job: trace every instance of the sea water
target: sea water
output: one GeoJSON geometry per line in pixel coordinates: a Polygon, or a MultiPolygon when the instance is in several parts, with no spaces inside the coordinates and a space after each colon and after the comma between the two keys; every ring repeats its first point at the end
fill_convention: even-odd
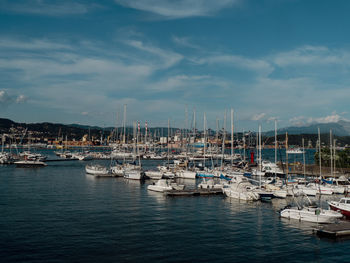
{"type": "MultiPolygon", "coordinates": [[[[47,167],[33,169],[0,166],[0,262],[199,262],[350,262],[349,241],[333,241],[319,238],[312,234],[312,229],[315,225],[287,220],[282,220],[279,216],[279,210],[294,200],[290,199],[274,199],[270,202],[243,202],[221,196],[166,197],[161,193],[147,191],[147,185],[153,181],[140,182],[127,180],[123,178],[96,178],[85,174],[84,168],[87,162],[68,161],[64,162],[50,163],[47,167]]],[[[179,182],[193,188],[197,181],[184,179],[179,182]]],[[[144,167],[155,167],[158,163],[154,161],[144,161],[144,167]]],[[[340,196],[322,197],[321,203],[324,207],[326,199],[339,199],[340,196]]],[[[110,161],[98,161],[107,166],[110,161]]]]}

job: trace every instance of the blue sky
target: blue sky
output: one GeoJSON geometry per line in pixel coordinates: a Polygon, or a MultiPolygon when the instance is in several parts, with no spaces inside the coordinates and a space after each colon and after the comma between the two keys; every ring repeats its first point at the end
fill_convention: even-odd
{"type": "Polygon", "coordinates": [[[277,118],[279,127],[350,119],[348,108],[350,97],[350,37],[348,30],[350,23],[350,1],[252,0],[105,0],[96,1],[64,0],[16,0],[0,0],[0,116],[23,122],[54,122],[112,126],[117,122],[121,123],[123,105],[127,104],[128,123],[134,120],[148,121],[151,126],[166,125],[169,118],[172,125],[183,127],[185,122],[185,109],[188,108],[189,124],[195,108],[198,126],[202,127],[203,113],[207,114],[208,126],[215,127],[217,117],[223,123],[225,109],[234,108],[236,130],[256,130],[260,123],[265,131],[274,128],[273,120],[277,118]]]}

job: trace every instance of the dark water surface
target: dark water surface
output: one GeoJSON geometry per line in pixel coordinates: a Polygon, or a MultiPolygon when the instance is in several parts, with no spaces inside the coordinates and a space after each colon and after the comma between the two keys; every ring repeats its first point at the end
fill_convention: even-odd
{"type": "MultiPolygon", "coordinates": [[[[7,166],[0,167],[0,262],[194,262],[350,262],[350,241],[333,242],[315,237],[309,229],[313,226],[279,219],[278,211],[291,200],[274,200],[270,203],[249,203],[232,200],[219,196],[170,198],[157,193],[147,191],[148,180],[143,184],[121,178],[95,178],[84,173],[85,162],[73,161],[69,162],[51,163],[47,167],[36,169],[24,169],[7,166]]],[[[194,180],[181,181],[194,186],[194,180]]]]}

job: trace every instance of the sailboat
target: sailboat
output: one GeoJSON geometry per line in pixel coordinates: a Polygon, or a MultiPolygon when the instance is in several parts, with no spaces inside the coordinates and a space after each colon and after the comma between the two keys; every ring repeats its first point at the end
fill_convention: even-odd
{"type": "Polygon", "coordinates": [[[141,166],[140,155],[138,146],[139,126],[138,127],[138,131],[136,136],[136,122],[134,122],[134,151],[133,149],[134,163],[136,160],[136,148],[137,146],[138,164],[139,165],[126,166],[124,169],[124,178],[134,180],[142,180],[144,177],[144,173],[142,170],[141,166]]]}

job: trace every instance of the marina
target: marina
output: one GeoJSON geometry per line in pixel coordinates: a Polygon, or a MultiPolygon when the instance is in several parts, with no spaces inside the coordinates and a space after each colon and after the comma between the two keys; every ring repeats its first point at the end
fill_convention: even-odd
{"type": "Polygon", "coordinates": [[[0,38],[0,262],[51,263],[79,262],[88,263],[176,263],[189,262],[238,263],[350,262],[350,88],[350,15],[350,1],[310,0],[52,0],[0,0],[1,23],[0,38]]]}
{"type": "MultiPolygon", "coordinates": [[[[284,259],[285,262],[306,261],[316,261],[326,256],[328,260],[335,260],[340,256],[346,260],[348,256],[346,252],[347,243],[333,243],[312,234],[318,225],[280,218],[279,211],[288,204],[294,202],[292,196],[285,199],[273,199],[269,202],[249,202],[225,197],[221,194],[193,196],[171,196],[147,190],[147,186],[152,184],[153,180],[139,181],[129,180],[122,177],[96,177],[86,174],[84,169],[86,162],[61,161],[38,169],[19,169],[14,166],[0,166],[0,195],[2,216],[0,222],[2,227],[0,240],[3,261],[19,261],[28,260],[28,252],[33,250],[29,259],[35,261],[42,258],[69,261],[97,261],[103,253],[117,261],[161,260],[167,262],[173,262],[168,251],[174,251],[178,261],[194,260],[199,257],[218,262],[225,262],[234,255],[238,261],[247,262],[252,260],[263,261],[269,256],[278,260],[293,255],[293,259],[284,259]],[[299,243],[304,245],[294,247],[292,253],[289,248],[292,243],[299,243]],[[139,251],[131,254],[130,249],[139,251]],[[10,234],[17,230],[16,236],[10,234]]],[[[328,200],[339,200],[341,195],[309,197],[326,209],[328,200]]],[[[203,179],[185,179],[177,178],[176,183],[195,189],[203,179]]],[[[142,164],[147,169],[154,167],[158,162],[147,161],[142,164]]],[[[302,197],[296,197],[298,202],[302,204],[302,197]]],[[[100,160],[102,166],[106,165],[106,161],[100,160]]],[[[210,192],[204,189],[200,193],[210,192]]],[[[174,191],[180,193],[184,191],[174,191]]]]}

